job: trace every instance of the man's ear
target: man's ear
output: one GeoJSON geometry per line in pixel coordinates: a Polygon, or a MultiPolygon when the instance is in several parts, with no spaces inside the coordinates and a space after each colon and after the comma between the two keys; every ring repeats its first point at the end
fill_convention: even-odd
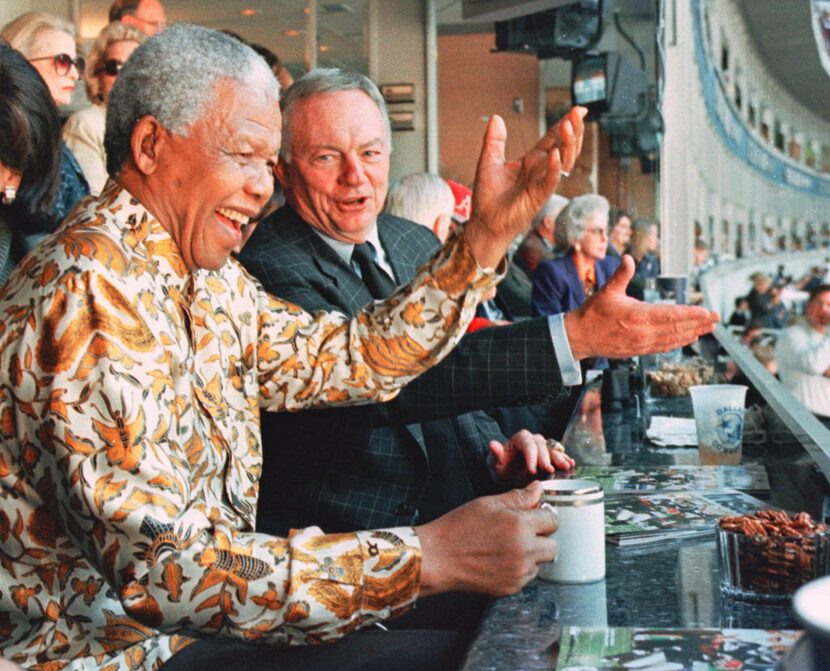
{"type": "Polygon", "coordinates": [[[150,115],[146,115],[139,120],[134,127],[131,138],[131,151],[133,162],[140,173],[147,175],[152,174],[158,166],[160,154],[164,151],[170,134],[161,126],[156,118],[150,115]]]}
{"type": "Polygon", "coordinates": [[[284,159],[281,156],[273,169],[275,177],[284,190],[287,179],[286,170],[287,172],[288,167],[284,159]]]}

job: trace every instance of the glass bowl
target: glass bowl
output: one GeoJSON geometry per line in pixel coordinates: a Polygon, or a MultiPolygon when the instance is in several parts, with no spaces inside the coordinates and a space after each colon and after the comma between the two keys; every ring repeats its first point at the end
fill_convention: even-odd
{"type": "Polygon", "coordinates": [[[720,570],[720,586],[723,593],[736,599],[759,602],[785,602],[790,600],[794,592],[805,583],[830,573],[830,529],[797,536],[779,536],[747,535],[742,532],[719,528],[717,534],[718,557],[720,570]]]}

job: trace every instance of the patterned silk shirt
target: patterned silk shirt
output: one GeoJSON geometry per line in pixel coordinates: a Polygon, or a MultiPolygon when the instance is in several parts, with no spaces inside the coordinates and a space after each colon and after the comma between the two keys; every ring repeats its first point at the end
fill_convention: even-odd
{"type": "Polygon", "coordinates": [[[445,355],[462,335],[482,294],[493,284],[497,274],[478,268],[462,236],[455,237],[407,288],[349,320],[339,314],[310,314],[270,296],[233,260],[218,271],[187,271],[173,238],[133,197],[112,182],[21,263],[0,297],[0,656],[32,669],[154,668],[198,636],[215,635],[277,645],[321,643],[408,608],[418,595],[421,557],[417,536],[410,527],[325,536],[317,527],[294,531],[287,540],[253,532],[262,458],[258,412],[390,399],[410,379],[445,355]]]}

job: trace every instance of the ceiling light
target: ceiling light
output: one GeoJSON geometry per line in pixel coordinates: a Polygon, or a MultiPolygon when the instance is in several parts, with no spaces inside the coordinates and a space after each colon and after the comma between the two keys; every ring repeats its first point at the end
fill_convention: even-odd
{"type": "Polygon", "coordinates": [[[325,44],[321,44],[319,47],[319,51],[325,53],[325,52],[329,52],[331,50],[331,46],[325,44]]]}
{"type": "Polygon", "coordinates": [[[301,32],[300,30],[296,29],[291,29],[290,30],[286,30],[283,34],[288,37],[296,37],[300,36],[301,32]]]}
{"type": "Polygon", "coordinates": [[[244,16],[249,17],[257,15],[259,12],[258,10],[251,8],[247,8],[239,10],[239,14],[243,15],[244,16]]]}

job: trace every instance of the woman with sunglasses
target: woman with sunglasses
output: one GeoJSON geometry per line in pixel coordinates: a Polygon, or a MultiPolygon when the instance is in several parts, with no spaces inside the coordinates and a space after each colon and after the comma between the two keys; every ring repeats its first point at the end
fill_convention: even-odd
{"type": "MultiPolygon", "coordinates": [[[[36,69],[46,84],[55,104],[61,106],[70,103],[77,79],[83,72],[85,63],[83,58],[76,54],[75,30],[72,24],[61,17],[41,12],[28,12],[13,20],[0,31],[0,36],[21,53],[36,69]]],[[[82,197],[89,194],[89,188],[78,162],[65,143],[62,148],[60,189],[52,211],[56,221],[52,228],[27,236],[27,246],[32,246],[61,221],[82,197]]]]}
{"type": "Polygon", "coordinates": [[[51,210],[60,180],[60,120],[49,90],[35,68],[18,52],[0,41],[0,286],[5,283],[11,271],[23,255],[24,237],[28,231],[48,228],[53,220],[51,210]]]}
{"type": "Polygon", "coordinates": [[[93,195],[99,195],[107,179],[104,143],[107,99],[120,69],[132,53],[147,36],[136,28],[119,21],[105,26],[98,35],[89,53],[84,78],[87,94],[93,104],[69,117],[64,127],[63,133],[65,142],[72,151],[80,164],[93,195]]]}

